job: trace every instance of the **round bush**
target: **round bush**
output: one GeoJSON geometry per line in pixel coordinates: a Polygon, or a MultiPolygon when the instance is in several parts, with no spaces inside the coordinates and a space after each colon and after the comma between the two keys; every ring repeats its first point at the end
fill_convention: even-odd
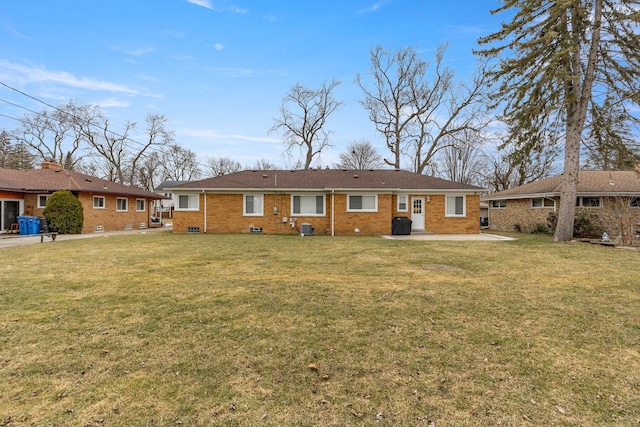
{"type": "Polygon", "coordinates": [[[53,193],[49,198],[44,209],[43,214],[47,219],[49,228],[53,231],[63,234],[81,234],[83,225],[83,207],[79,200],[70,192],[65,190],[61,190],[53,193]]]}

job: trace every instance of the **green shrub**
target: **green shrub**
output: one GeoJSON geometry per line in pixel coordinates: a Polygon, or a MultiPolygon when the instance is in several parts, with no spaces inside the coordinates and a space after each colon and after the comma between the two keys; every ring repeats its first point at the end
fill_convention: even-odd
{"type": "Polygon", "coordinates": [[[83,208],[79,200],[70,192],[65,190],[61,190],[53,193],[49,198],[44,209],[43,214],[47,219],[50,230],[63,234],[78,234],[82,232],[83,222],[83,208]]]}
{"type": "Polygon", "coordinates": [[[531,231],[531,234],[543,234],[547,233],[548,229],[546,224],[542,223],[536,223],[531,231]]]}
{"type": "MultiPolygon", "coordinates": [[[[577,238],[599,238],[602,236],[603,230],[597,223],[597,214],[590,212],[586,212],[582,210],[576,210],[574,221],[573,236],[577,238]]],[[[551,233],[554,233],[557,223],[557,212],[550,212],[547,218],[548,227],[551,233]]]]}

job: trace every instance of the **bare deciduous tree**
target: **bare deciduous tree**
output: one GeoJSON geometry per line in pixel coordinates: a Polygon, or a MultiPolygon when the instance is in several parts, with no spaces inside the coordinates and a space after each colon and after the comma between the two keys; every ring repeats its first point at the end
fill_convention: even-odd
{"type": "Polygon", "coordinates": [[[381,154],[379,154],[371,142],[364,140],[349,143],[344,152],[339,155],[340,162],[335,165],[335,167],[343,169],[363,170],[366,169],[381,169],[385,164],[381,154]]]}
{"type": "Polygon", "coordinates": [[[320,89],[315,90],[306,88],[297,83],[283,99],[280,109],[280,116],[275,119],[275,123],[269,132],[281,132],[287,147],[285,152],[291,157],[295,148],[300,149],[304,156],[304,168],[309,169],[314,159],[318,157],[323,150],[330,146],[329,136],[330,132],[325,129],[327,119],[342,103],[337,101],[332,92],[341,82],[335,79],[330,82],[325,82],[320,89]]]}
{"type": "Polygon", "coordinates": [[[278,169],[277,165],[273,164],[272,162],[267,159],[263,158],[257,160],[256,161],[252,167],[248,167],[245,169],[252,170],[274,170],[278,169]]]}
{"type": "Polygon", "coordinates": [[[431,65],[419,56],[418,51],[412,47],[389,51],[379,46],[370,52],[371,62],[370,74],[372,79],[370,87],[361,75],[356,75],[356,82],[365,94],[361,104],[367,111],[378,132],[382,133],[393,159],[385,159],[386,164],[400,170],[403,153],[408,156],[415,172],[425,173],[438,151],[463,139],[467,140],[472,132],[477,140],[482,138],[481,133],[490,121],[484,109],[487,94],[485,81],[486,61],[481,63],[481,68],[469,85],[454,81],[454,72],[443,64],[447,45],[442,45],[437,49],[431,80],[428,74],[431,65]]]}
{"type": "Polygon", "coordinates": [[[196,153],[188,149],[186,149],[178,145],[172,144],[163,152],[162,159],[164,175],[163,180],[184,181],[194,180],[199,178],[201,173],[196,153]]]}
{"type": "Polygon", "coordinates": [[[227,156],[210,156],[206,158],[206,162],[204,174],[205,176],[214,177],[225,175],[237,172],[243,170],[242,164],[234,160],[227,156]]]}

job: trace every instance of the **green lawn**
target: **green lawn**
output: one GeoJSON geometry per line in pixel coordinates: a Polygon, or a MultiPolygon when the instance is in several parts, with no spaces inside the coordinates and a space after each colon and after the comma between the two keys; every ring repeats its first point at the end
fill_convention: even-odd
{"type": "Polygon", "coordinates": [[[102,237],[0,249],[3,262],[0,284],[0,426],[155,426],[262,425],[266,426],[359,425],[427,426],[488,425],[639,425],[640,417],[640,253],[579,243],[553,244],[548,236],[518,235],[519,241],[483,242],[392,241],[376,237],[314,237],[247,235],[173,235],[164,232],[139,235],[102,237]]]}

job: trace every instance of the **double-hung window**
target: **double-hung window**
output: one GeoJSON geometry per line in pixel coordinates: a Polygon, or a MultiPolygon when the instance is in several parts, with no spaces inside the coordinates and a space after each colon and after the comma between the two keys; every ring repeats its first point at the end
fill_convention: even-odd
{"type": "Polygon", "coordinates": [[[446,196],[446,203],[445,210],[446,208],[445,216],[450,217],[466,217],[466,196],[446,196]]]}
{"type": "Polygon", "coordinates": [[[40,208],[45,208],[50,195],[38,195],[37,200],[37,207],[40,208]]]}
{"type": "Polygon", "coordinates": [[[177,197],[177,203],[176,210],[183,211],[195,211],[199,209],[199,194],[179,194],[177,197]]]}
{"type": "Polygon", "coordinates": [[[145,210],[146,202],[145,204],[145,199],[136,199],[136,211],[139,212],[144,212],[145,210]]]}
{"type": "Polygon", "coordinates": [[[105,201],[105,197],[103,196],[93,196],[93,208],[96,209],[105,209],[106,206],[105,201]]]}
{"type": "Polygon", "coordinates": [[[377,195],[348,195],[348,200],[347,211],[354,212],[377,212],[377,195]]]}
{"type": "Polygon", "coordinates": [[[397,198],[397,211],[402,212],[407,212],[408,210],[408,204],[407,199],[408,201],[408,196],[406,195],[398,195],[397,198]]]}
{"type": "Polygon", "coordinates": [[[311,216],[325,216],[325,195],[293,195],[292,198],[292,210],[291,208],[292,215],[311,216]]]}
{"type": "Polygon", "coordinates": [[[117,198],[116,201],[116,211],[120,212],[124,212],[128,210],[128,199],[126,198],[117,198]]]}
{"type": "Polygon", "coordinates": [[[243,211],[245,216],[263,216],[263,194],[245,194],[243,200],[243,211]]]}

